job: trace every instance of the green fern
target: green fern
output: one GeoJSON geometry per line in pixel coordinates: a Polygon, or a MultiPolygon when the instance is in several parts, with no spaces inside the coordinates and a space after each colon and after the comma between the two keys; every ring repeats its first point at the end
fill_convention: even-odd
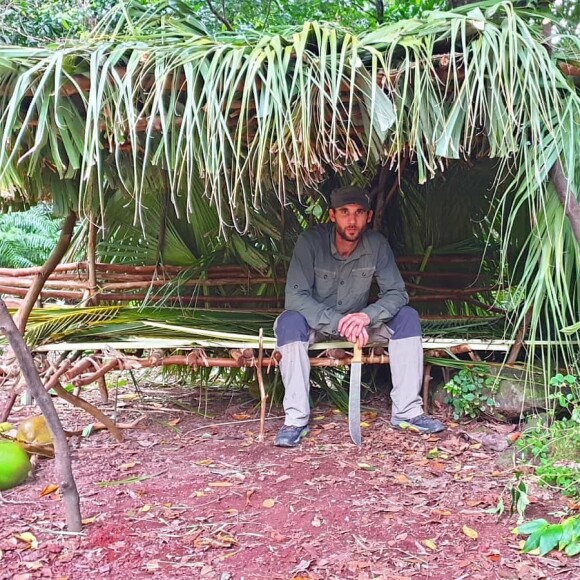
{"type": "Polygon", "coordinates": [[[0,267],[13,268],[23,268],[41,265],[45,263],[58,239],[62,220],[51,218],[51,208],[46,204],[41,204],[23,212],[13,212],[0,215],[0,267]]]}

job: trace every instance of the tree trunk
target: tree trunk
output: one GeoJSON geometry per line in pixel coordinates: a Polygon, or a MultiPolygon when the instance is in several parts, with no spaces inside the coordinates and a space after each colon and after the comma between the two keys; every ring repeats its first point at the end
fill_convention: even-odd
{"type": "Polygon", "coordinates": [[[384,4],[383,0],[376,0],[375,7],[376,5],[376,14],[377,24],[381,25],[384,21],[384,4]]]}
{"type": "Polygon", "coordinates": [[[448,4],[451,9],[456,8],[470,4],[472,4],[480,2],[482,0],[448,0],[448,4]]]}
{"type": "Polygon", "coordinates": [[[67,527],[70,532],[79,532],[82,528],[82,521],[80,509],[80,501],[72,470],[70,451],[65,433],[51,398],[42,383],[34,364],[32,356],[26,345],[22,336],[9,313],[4,301],[0,298],[0,329],[5,334],[18,362],[29,391],[33,395],[45,418],[53,438],[55,449],[55,461],[56,473],[65,508],[67,527]]]}
{"type": "Polygon", "coordinates": [[[557,160],[550,171],[550,176],[556,190],[558,196],[564,207],[565,214],[570,221],[574,235],[580,248],[580,204],[574,191],[573,191],[565,174],[560,160],[557,160]]]}
{"type": "MultiPolygon", "coordinates": [[[[565,214],[570,221],[573,233],[579,246],[580,246],[580,205],[576,193],[572,188],[562,166],[561,160],[558,158],[550,170],[549,174],[558,196],[564,208],[565,214]]],[[[546,49],[551,56],[553,51],[552,40],[553,27],[550,21],[543,22],[543,31],[546,49]]]]}

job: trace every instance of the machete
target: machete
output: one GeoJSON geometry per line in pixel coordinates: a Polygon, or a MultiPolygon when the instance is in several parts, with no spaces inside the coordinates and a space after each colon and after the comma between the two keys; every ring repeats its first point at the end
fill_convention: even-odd
{"type": "Polygon", "coordinates": [[[351,362],[349,396],[349,413],[348,418],[350,435],[354,443],[359,446],[362,446],[362,441],[360,421],[360,394],[361,378],[362,356],[362,351],[358,344],[354,342],[354,350],[351,362]]]}

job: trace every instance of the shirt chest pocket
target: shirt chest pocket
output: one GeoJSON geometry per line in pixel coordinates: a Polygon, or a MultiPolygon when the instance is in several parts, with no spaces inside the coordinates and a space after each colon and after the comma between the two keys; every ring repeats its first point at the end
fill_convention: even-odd
{"type": "Polygon", "coordinates": [[[333,295],[336,291],[336,287],[337,273],[334,271],[314,267],[315,277],[315,288],[317,295],[323,300],[333,295]]]}
{"type": "Polygon", "coordinates": [[[369,292],[375,270],[374,266],[364,268],[354,268],[351,273],[350,279],[349,281],[354,294],[365,294],[369,292]]]}

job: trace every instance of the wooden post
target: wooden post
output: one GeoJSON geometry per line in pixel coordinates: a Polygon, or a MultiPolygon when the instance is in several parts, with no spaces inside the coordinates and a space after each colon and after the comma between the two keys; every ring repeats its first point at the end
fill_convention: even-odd
{"type": "MultiPolygon", "coordinates": [[[[27,321],[47,279],[60,262],[70,244],[76,220],[76,214],[72,209],[64,222],[58,242],[52,251],[46,262],[35,275],[35,279],[31,284],[17,312],[14,322],[20,333],[24,335],[27,321]]],[[[1,414],[5,421],[8,418],[18,394],[16,386],[10,395],[4,408],[1,414]]],[[[11,322],[12,319],[7,311],[11,322]]],[[[6,309],[4,302],[2,303],[6,309]]]]}
{"type": "Polygon", "coordinates": [[[429,410],[429,392],[430,382],[432,378],[430,374],[432,366],[431,364],[426,364],[424,368],[424,372],[422,390],[423,405],[423,409],[424,413],[428,414],[429,410]]]}
{"type": "Polygon", "coordinates": [[[507,359],[507,364],[514,364],[517,359],[525,340],[527,329],[530,323],[532,314],[531,308],[524,316],[522,323],[517,333],[515,341],[510,350],[509,355],[507,359]]]}
{"type": "Polygon", "coordinates": [[[79,532],[82,528],[82,521],[80,509],[80,501],[72,470],[70,451],[65,433],[51,398],[42,383],[31,355],[18,328],[9,313],[4,301],[0,298],[0,328],[6,336],[15,356],[18,361],[29,391],[33,395],[45,418],[53,438],[55,450],[55,461],[56,473],[65,508],[67,527],[69,532],[79,532]]]}
{"type": "Polygon", "coordinates": [[[259,348],[256,368],[256,372],[260,393],[260,428],[258,438],[259,442],[263,442],[264,438],[266,403],[267,397],[264,386],[262,370],[264,350],[263,347],[263,329],[260,327],[259,334],[259,348]]]}
{"type": "Polygon", "coordinates": [[[87,253],[88,288],[88,298],[87,303],[93,305],[98,305],[99,300],[97,292],[96,252],[97,236],[97,226],[94,220],[94,214],[90,214],[89,219],[88,244],[87,253]]]}

